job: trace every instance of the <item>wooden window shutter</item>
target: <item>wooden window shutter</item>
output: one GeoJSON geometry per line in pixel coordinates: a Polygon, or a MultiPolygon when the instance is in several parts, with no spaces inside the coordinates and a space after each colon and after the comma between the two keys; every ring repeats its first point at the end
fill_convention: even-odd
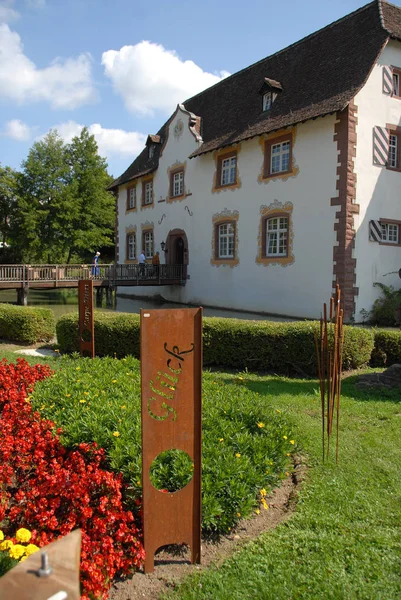
{"type": "Polygon", "coordinates": [[[129,210],[130,196],[130,188],[127,188],[126,206],[126,210],[129,210]]]}
{"type": "Polygon", "coordinates": [[[393,72],[391,67],[387,66],[383,66],[383,93],[387,95],[391,95],[392,94],[393,86],[393,72]]]}
{"type": "Polygon", "coordinates": [[[373,128],[373,164],[377,165],[386,166],[388,161],[389,147],[389,131],[384,127],[377,126],[373,128]]]}
{"type": "Polygon", "coordinates": [[[380,242],[382,238],[382,233],[381,224],[379,220],[370,220],[369,223],[369,240],[372,241],[376,242],[380,242]]]}

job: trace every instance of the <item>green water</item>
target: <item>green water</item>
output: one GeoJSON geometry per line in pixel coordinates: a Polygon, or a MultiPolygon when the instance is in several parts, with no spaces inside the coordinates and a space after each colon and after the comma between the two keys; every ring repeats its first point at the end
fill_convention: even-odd
{"type": "MultiPolygon", "coordinates": [[[[77,311],[78,305],[78,293],[77,289],[61,289],[57,290],[29,290],[28,295],[28,305],[33,306],[39,306],[53,309],[56,319],[63,315],[73,311],[77,311]]],[[[163,303],[140,298],[125,298],[117,297],[114,308],[106,308],[104,299],[102,308],[97,307],[95,310],[124,312],[129,313],[139,313],[141,308],[146,309],[177,308],[185,308],[186,306],[181,304],[163,303]]],[[[290,321],[291,319],[251,313],[213,308],[205,307],[203,311],[204,316],[209,316],[244,319],[249,320],[290,321]]],[[[0,290],[0,303],[16,303],[17,299],[17,294],[16,290],[0,290]]]]}

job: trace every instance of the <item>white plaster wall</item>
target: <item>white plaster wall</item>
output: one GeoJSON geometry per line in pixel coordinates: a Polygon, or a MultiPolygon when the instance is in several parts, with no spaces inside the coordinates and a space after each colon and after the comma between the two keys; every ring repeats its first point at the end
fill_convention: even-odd
{"type": "Polygon", "coordinates": [[[395,172],[373,164],[373,127],[378,126],[385,127],[387,123],[401,126],[401,100],[390,97],[382,93],[382,65],[401,67],[401,43],[391,40],[383,51],[372,71],[366,84],[356,96],[355,101],[358,110],[357,139],[357,147],[354,165],[357,176],[356,193],[356,201],[360,206],[360,214],[355,217],[356,238],[354,255],[357,261],[356,274],[357,272],[356,286],[360,289],[356,301],[355,321],[361,321],[361,309],[370,310],[375,299],[380,296],[380,290],[373,286],[374,282],[380,282],[400,288],[401,282],[397,275],[385,275],[401,268],[401,247],[393,247],[369,241],[369,221],[383,218],[401,220],[401,172],[395,172]]]}
{"type": "Polygon", "coordinates": [[[338,195],[336,188],[337,144],[333,141],[335,117],[330,116],[298,125],[293,152],[295,163],[299,170],[297,175],[286,180],[272,179],[267,183],[258,181],[263,161],[263,152],[258,138],[243,142],[238,156],[238,173],[242,184],[240,188],[212,193],[213,178],[215,163],[212,152],[190,160],[188,156],[198,145],[186,126],[182,135],[178,140],[172,135],[176,121],[184,116],[178,114],[170,126],[170,134],[155,177],[155,207],[124,218],[126,191],[120,192],[120,263],[125,259],[125,228],[129,221],[136,225],[139,233],[141,222],[147,220],[154,223],[156,249],[160,249],[160,242],[166,239],[169,230],[181,228],[186,232],[189,246],[189,279],[185,287],[121,288],[125,293],[160,294],[172,301],[311,318],[319,317],[324,303],[330,299],[333,274],[333,248],[335,241],[334,223],[336,208],[330,206],[330,198],[338,195]],[[282,203],[293,202],[294,263],[287,266],[275,265],[266,266],[256,263],[261,206],[271,204],[276,200],[282,203]],[[239,211],[238,230],[238,248],[239,264],[233,268],[227,265],[217,266],[211,264],[213,227],[212,216],[226,209],[239,211]],[[168,194],[167,167],[186,160],[185,185],[193,193],[182,201],[157,203],[157,199],[168,194]],[[162,224],[158,223],[164,213],[162,224]],[[194,214],[189,214],[185,206],[194,214]]]}

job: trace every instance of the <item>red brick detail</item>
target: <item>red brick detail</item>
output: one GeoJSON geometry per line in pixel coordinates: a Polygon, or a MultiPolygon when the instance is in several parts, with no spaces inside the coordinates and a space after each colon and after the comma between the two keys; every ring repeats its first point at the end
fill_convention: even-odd
{"type": "Polygon", "coordinates": [[[356,148],[357,136],[356,132],[357,118],[357,108],[352,100],[348,107],[336,113],[336,118],[334,138],[339,152],[338,159],[337,174],[338,178],[337,183],[338,196],[331,199],[331,206],[338,206],[339,208],[335,215],[334,229],[338,245],[333,247],[333,291],[338,283],[342,292],[342,306],[344,310],[344,319],[349,322],[355,313],[355,296],[359,295],[356,285],[356,259],[352,256],[355,243],[354,214],[359,214],[359,205],[355,203],[356,195],[356,181],[357,177],[354,171],[354,158],[356,154],[356,148]]]}

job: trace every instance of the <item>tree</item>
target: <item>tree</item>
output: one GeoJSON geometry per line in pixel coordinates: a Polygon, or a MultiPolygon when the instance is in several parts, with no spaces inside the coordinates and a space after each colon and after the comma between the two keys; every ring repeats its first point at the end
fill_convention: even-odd
{"type": "Polygon", "coordinates": [[[85,127],[79,136],[75,137],[70,144],[65,144],[55,129],[50,131],[44,139],[34,144],[22,165],[23,169],[19,182],[18,206],[13,233],[14,241],[20,246],[23,262],[69,262],[73,259],[81,262],[87,259],[88,255],[99,247],[113,244],[115,202],[112,194],[105,190],[112,179],[107,173],[107,164],[98,154],[97,143],[85,127]]]}
{"type": "Polygon", "coordinates": [[[3,168],[0,164],[0,241],[2,242],[2,246],[5,247],[9,240],[11,225],[12,227],[12,220],[15,213],[17,184],[17,174],[14,170],[7,166],[3,168]]]}
{"type": "Polygon", "coordinates": [[[107,163],[98,153],[98,148],[94,136],[89,134],[88,128],[84,127],[79,136],[75,136],[67,148],[67,159],[70,167],[69,176],[69,188],[79,213],[78,220],[74,229],[74,238],[69,250],[69,257],[74,253],[85,256],[88,251],[92,252],[101,247],[113,245],[114,239],[115,215],[115,198],[107,189],[113,179],[107,172],[107,163]]]}

